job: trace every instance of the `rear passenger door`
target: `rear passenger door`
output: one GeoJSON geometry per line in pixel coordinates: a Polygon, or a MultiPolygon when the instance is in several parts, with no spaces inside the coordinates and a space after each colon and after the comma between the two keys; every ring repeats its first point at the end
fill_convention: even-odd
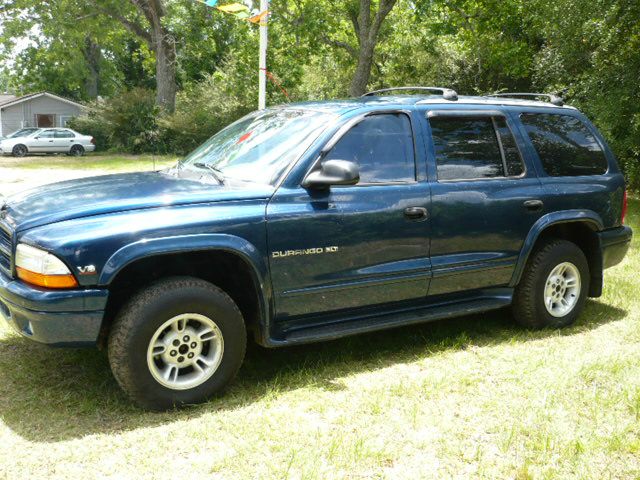
{"type": "Polygon", "coordinates": [[[54,148],[56,152],[69,152],[71,147],[73,144],[75,139],[75,135],[71,131],[67,130],[56,130],[54,138],[54,148]]]}
{"type": "Polygon", "coordinates": [[[509,285],[520,251],[531,227],[544,213],[541,185],[532,167],[521,152],[522,148],[514,134],[515,127],[507,114],[499,110],[458,111],[450,110],[428,110],[425,115],[429,128],[429,175],[432,195],[431,222],[431,243],[430,250],[433,275],[429,292],[429,297],[457,292],[509,285]]]}

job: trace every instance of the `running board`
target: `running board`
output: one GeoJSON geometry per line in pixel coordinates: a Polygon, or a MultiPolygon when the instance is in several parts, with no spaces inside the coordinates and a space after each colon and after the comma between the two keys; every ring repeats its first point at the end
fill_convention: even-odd
{"type": "Polygon", "coordinates": [[[299,344],[330,340],[352,335],[438,320],[467,315],[498,309],[510,305],[512,301],[511,295],[491,297],[425,307],[413,310],[385,314],[361,319],[304,328],[293,329],[286,333],[283,340],[270,339],[273,346],[299,344]]]}

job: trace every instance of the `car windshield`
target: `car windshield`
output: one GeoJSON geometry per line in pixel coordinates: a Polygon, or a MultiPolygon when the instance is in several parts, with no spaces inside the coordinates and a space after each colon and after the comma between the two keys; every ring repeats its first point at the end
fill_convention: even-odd
{"type": "Polygon", "coordinates": [[[334,114],[309,110],[280,108],[255,112],[244,117],[220,131],[180,162],[179,168],[207,169],[222,180],[233,179],[265,184],[275,184],[290,164],[298,159],[334,118],[334,114]]]}
{"type": "Polygon", "coordinates": [[[26,129],[21,129],[9,135],[8,134],[8,138],[15,138],[19,137],[26,136],[37,131],[37,129],[29,128],[24,128],[26,129]]]}

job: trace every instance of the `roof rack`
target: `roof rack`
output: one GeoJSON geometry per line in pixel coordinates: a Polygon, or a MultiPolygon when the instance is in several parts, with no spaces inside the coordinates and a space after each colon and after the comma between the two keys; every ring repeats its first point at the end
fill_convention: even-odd
{"type": "Polygon", "coordinates": [[[497,93],[495,94],[485,95],[485,97],[507,97],[511,98],[524,97],[547,97],[549,100],[549,102],[557,106],[564,106],[564,100],[560,96],[555,94],[535,93],[497,93]]]}
{"type": "Polygon", "coordinates": [[[392,91],[420,91],[441,92],[443,98],[447,100],[454,101],[458,100],[457,92],[449,88],[435,87],[411,86],[404,87],[394,87],[381,89],[372,91],[365,93],[362,97],[372,96],[392,91]]]}

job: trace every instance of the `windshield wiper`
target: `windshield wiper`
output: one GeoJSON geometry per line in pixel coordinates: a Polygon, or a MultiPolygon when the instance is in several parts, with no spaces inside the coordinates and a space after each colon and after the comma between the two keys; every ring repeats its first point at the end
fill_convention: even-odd
{"type": "Polygon", "coordinates": [[[224,185],[225,181],[224,182],[224,177],[222,171],[215,167],[209,164],[201,162],[197,162],[193,164],[193,165],[199,168],[204,168],[208,169],[213,176],[220,185],[224,185]]]}

